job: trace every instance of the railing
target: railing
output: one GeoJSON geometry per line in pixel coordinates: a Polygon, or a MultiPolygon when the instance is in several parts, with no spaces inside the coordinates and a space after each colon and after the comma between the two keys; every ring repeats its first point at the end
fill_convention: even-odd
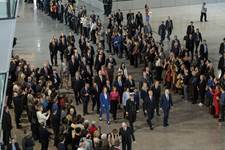
{"type": "Polygon", "coordinates": [[[17,0],[0,0],[0,19],[8,19],[15,18],[17,4],[17,0]]]}

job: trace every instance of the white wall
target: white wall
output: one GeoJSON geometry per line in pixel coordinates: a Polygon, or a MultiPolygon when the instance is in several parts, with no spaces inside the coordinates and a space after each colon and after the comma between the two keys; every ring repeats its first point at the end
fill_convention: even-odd
{"type": "Polygon", "coordinates": [[[3,73],[8,72],[9,68],[9,63],[11,56],[12,45],[15,31],[15,23],[16,19],[12,19],[8,20],[0,20],[0,73],[3,73]]]}

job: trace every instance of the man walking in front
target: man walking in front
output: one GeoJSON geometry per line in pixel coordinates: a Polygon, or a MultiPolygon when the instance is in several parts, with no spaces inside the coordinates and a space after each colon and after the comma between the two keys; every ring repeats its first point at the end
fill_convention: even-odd
{"type": "Polygon", "coordinates": [[[171,107],[172,109],[173,104],[172,97],[169,91],[169,89],[165,89],[165,93],[161,96],[160,106],[163,111],[164,114],[163,119],[163,126],[166,127],[169,125],[168,122],[169,114],[171,107]]]}
{"type": "Polygon", "coordinates": [[[122,125],[122,126],[119,131],[119,135],[121,136],[122,144],[122,150],[132,150],[132,139],[133,141],[134,142],[135,142],[135,138],[133,132],[133,130],[129,127],[128,127],[127,123],[123,122],[122,125]]]}
{"type": "Polygon", "coordinates": [[[155,104],[155,100],[153,96],[153,92],[150,88],[150,90],[148,90],[148,97],[147,95],[145,102],[147,102],[143,105],[147,106],[144,108],[146,108],[145,113],[147,114],[148,118],[147,117],[147,122],[149,126],[150,130],[153,130],[152,119],[154,118],[155,104]]]}
{"type": "Polygon", "coordinates": [[[163,47],[163,42],[165,39],[166,31],[166,27],[164,21],[162,21],[162,22],[158,29],[158,33],[161,39],[160,40],[160,45],[161,43],[163,47]]]}
{"type": "Polygon", "coordinates": [[[166,26],[167,34],[167,38],[170,42],[170,35],[172,34],[173,26],[173,22],[170,17],[169,15],[168,18],[166,21],[166,26]]]}

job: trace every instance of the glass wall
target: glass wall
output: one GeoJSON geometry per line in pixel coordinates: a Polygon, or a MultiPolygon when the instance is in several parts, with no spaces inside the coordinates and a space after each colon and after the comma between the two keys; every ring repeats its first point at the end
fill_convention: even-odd
{"type": "Polygon", "coordinates": [[[15,17],[16,10],[17,0],[0,0],[0,19],[4,19],[13,18],[15,17]]]}
{"type": "Polygon", "coordinates": [[[3,107],[3,102],[5,99],[4,100],[4,95],[6,88],[6,73],[0,73],[0,114],[1,114],[3,107]]]}

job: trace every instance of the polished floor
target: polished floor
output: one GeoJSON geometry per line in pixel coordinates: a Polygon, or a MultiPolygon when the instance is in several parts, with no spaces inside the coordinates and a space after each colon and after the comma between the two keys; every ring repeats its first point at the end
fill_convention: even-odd
{"type": "MultiPolygon", "coordinates": [[[[170,125],[167,129],[162,127],[162,116],[154,118],[155,129],[151,132],[148,127],[142,112],[138,113],[137,121],[135,124],[135,134],[137,143],[132,145],[134,150],[215,150],[225,150],[225,126],[219,123],[208,114],[208,109],[205,107],[200,107],[196,105],[193,105],[188,102],[184,102],[180,96],[174,96],[174,108],[170,115],[170,125]]],[[[22,2],[20,6],[19,17],[17,20],[16,32],[16,36],[18,39],[18,43],[14,50],[14,54],[18,54],[36,66],[42,65],[44,61],[49,60],[48,44],[50,39],[53,34],[59,36],[61,32],[68,34],[70,30],[65,25],[61,24],[47,16],[43,13],[37,10],[33,11],[33,4],[25,4],[22,2]]],[[[173,35],[177,34],[180,39],[182,39],[186,30],[186,26],[191,20],[194,21],[195,27],[199,27],[201,32],[203,32],[204,39],[206,39],[209,46],[209,55],[216,66],[219,58],[218,52],[220,43],[225,36],[225,3],[218,4],[208,4],[208,18],[209,22],[205,23],[199,22],[200,5],[187,6],[153,9],[152,22],[153,31],[157,31],[157,28],[161,21],[166,19],[169,14],[174,21],[174,28],[173,35]]],[[[119,127],[123,119],[120,118],[116,123],[112,122],[108,129],[104,122],[99,123],[105,132],[109,131],[115,127],[119,127]]],[[[140,72],[141,68],[135,69],[129,66],[129,73],[133,74],[137,82],[141,74],[140,72]]],[[[22,136],[22,130],[15,130],[12,132],[18,136],[17,140],[20,141],[22,136]]],[[[98,120],[97,115],[90,115],[86,117],[91,120],[95,119],[98,120]]],[[[89,10],[95,9],[95,11],[101,15],[103,13],[88,5],[89,10]]],[[[35,149],[36,150],[40,149],[40,146],[37,142],[35,149]]],[[[81,107],[78,107],[78,112],[81,112],[81,107]]],[[[30,125],[26,124],[24,126],[28,127],[30,125]]],[[[51,150],[56,149],[51,146],[51,150]]],[[[117,60],[120,62],[126,60],[117,60]]]]}

